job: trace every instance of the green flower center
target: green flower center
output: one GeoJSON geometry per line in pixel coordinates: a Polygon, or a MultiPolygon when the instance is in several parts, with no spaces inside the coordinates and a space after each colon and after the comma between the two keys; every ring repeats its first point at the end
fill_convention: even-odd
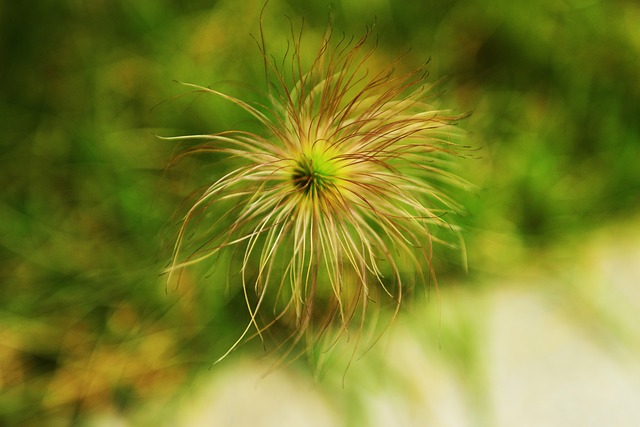
{"type": "Polygon", "coordinates": [[[301,153],[300,158],[296,161],[292,171],[291,178],[294,186],[306,195],[318,196],[329,187],[334,186],[340,173],[340,167],[330,149],[325,149],[314,146],[305,152],[301,153]]]}

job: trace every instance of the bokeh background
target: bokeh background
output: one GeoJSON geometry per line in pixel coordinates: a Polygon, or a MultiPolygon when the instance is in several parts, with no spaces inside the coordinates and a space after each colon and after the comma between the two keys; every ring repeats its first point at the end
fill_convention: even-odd
{"type": "Polygon", "coordinates": [[[0,4],[0,426],[125,425],[470,425],[584,425],[585,414],[597,425],[638,425],[640,394],[639,268],[640,258],[640,7],[636,1],[550,0],[527,2],[464,0],[431,1],[347,0],[301,2],[270,0],[262,18],[267,41],[277,49],[286,46],[290,20],[297,29],[303,17],[306,34],[320,36],[332,15],[334,32],[359,36],[371,25],[379,43],[372,63],[384,64],[407,52],[398,68],[414,69],[430,58],[430,80],[441,80],[440,104],[473,115],[461,123],[474,154],[458,163],[458,172],[478,188],[455,195],[464,208],[457,219],[465,228],[467,263],[454,251],[438,247],[439,300],[417,295],[379,345],[346,369],[343,361],[329,363],[320,374],[302,360],[265,376],[272,364],[258,343],[246,344],[220,365],[211,366],[243,330],[248,317],[237,284],[223,271],[196,270],[174,288],[160,275],[168,260],[180,205],[191,190],[194,177],[215,176],[219,163],[200,159],[166,171],[165,167],[179,146],[155,136],[210,132],[234,128],[257,129],[249,116],[224,101],[203,95],[178,96],[186,91],[176,80],[214,87],[244,98],[259,100],[265,88],[262,58],[253,37],[259,35],[261,0],[123,1],[45,0],[0,4]]]}

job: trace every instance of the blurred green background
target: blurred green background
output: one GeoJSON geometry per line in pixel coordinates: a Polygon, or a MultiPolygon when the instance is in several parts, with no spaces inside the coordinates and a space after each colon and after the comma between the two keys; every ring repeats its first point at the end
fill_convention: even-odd
{"type": "MultiPolygon", "coordinates": [[[[175,80],[208,86],[257,101],[265,87],[261,56],[251,35],[258,35],[261,1],[125,1],[41,0],[38,2],[0,2],[0,284],[0,425],[74,425],[103,410],[131,414],[143,403],[173,396],[223,353],[246,325],[246,310],[234,284],[223,282],[224,272],[186,276],[179,287],[166,289],[161,273],[168,260],[176,223],[175,213],[190,190],[192,175],[215,174],[217,166],[196,160],[166,172],[165,168],[178,145],[154,137],[256,127],[245,113],[216,98],[198,95],[173,98],[186,91],[175,80]]],[[[466,211],[459,212],[468,251],[468,274],[457,254],[440,247],[438,267],[441,288],[464,282],[464,290],[503,277],[515,277],[558,252],[565,260],[595,230],[620,221],[636,221],[640,198],[640,6],[634,1],[541,0],[534,2],[462,0],[432,1],[346,0],[302,2],[271,0],[263,17],[267,40],[278,54],[288,36],[289,17],[296,27],[304,16],[307,33],[321,34],[331,13],[335,32],[358,36],[374,23],[379,45],[372,63],[385,63],[408,51],[399,68],[413,69],[430,58],[430,80],[443,78],[440,104],[459,112],[474,112],[460,124],[467,132],[466,143],[476,148],[471,158],[459,161],[459,173],[478,187],[476,191],[455,195],[466,211]]],[[[452,333],[465,343],[457,359],[461,370],[474,368],[467,351],[477,339],[443,319],[442,335],[452,333]]],[[[239,351],[260,354],[260,344],[249,344],[239,351]]]]}

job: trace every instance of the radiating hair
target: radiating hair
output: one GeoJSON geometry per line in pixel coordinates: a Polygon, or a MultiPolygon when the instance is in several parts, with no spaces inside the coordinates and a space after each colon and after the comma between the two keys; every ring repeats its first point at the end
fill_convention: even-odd
{"type": "Polygon", "coordinates": [[[359,39],[336,38],[329,27],[310,66],[305,68],[301,32],[292,34],[293,45],[282,62],[277,62],[268,54],[261,27],[260,47],[267,77],[269,105],[252,104],[211,88],[186,84],[195,91],[216,95],[240,107],[254,117],[264,129],[260,133],[232,130],[214,134],[169,137],[176,140],[199,140],[198,144],[184,150],[178,157],[214,152],[235,158],[238,165],[209,184],[186,211],[174,246],[173,259],[167,271],[172,274],[195,263],[214,260],[213,256],[229,249],[239,257],[238,271],[251,321],[224,357],[246,338],[262,334],[276,322],[292,332],[281,342],[290,350],[302,339],[312,345],[329,336],[339,337],[353,325],[361,332],[365,325],[373,302],[377,310],[388,304],[397,312],[405,289],[412,287],[415,280],[426,282],[435,278],[432,266],[433,227],[455,228],[447,214],[458,208],[447,192],[465,185],[446,164],[459,155],[454,123],[462,117],[432,106],[432,86],[425,83],[426,70],[421,68],[403,75],[394,74],[394,62],[378,72],[368,67],[377,45],[370,41],[370,31],[359,39]]]}

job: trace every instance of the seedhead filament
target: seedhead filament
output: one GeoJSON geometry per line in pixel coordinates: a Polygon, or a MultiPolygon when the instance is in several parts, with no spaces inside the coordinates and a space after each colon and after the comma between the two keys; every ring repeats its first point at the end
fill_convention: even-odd
{"type": "Polygon", "coordinates": [[[309,70],[302,69],[301,39],[295,35],[290,68],[274,64],[264,45],[260,45],[272,87],[279,89],[269,95],[273,107],[257,107],[213,89],[187,84],[197,91],[217,95],[243,108],[265,127],[262,135],[237,130],[208,135],[197,135],[167,138],[205,141],[181,155],[222,152],[241,161],[238,167],[208,185],[186,212],[175,246],[170,274],[228,249],[241,254],[241,281],[251,321],[229,352],[250,335],[252,327],[261,338],[274,323],[290,330],[290,349],[304,338],[310,346],[334,332],[340,335],[348,332],[352,323],[363,329],[374,301],[379,309],[385,300],[398,310],[404,291],[416,279],[425,282],[435,278],[431,264],[433,236],[431,227],[455,229],[445,214],[456,210],[456,204],[447,196],[447,190],[466,185],[446,168],[448,160],[457,158],[458,147],[454,142],[456,116],[430,106],[430,87],[424,83],[423,69],[395,77],[391,67],[376,73],[368,69],[367,60],[375,51],[366,47],[367,35],[356,41],[334,40],[329,30],[309,70]],[[229,213],[220,217],[216,208],[229,213]]]}

